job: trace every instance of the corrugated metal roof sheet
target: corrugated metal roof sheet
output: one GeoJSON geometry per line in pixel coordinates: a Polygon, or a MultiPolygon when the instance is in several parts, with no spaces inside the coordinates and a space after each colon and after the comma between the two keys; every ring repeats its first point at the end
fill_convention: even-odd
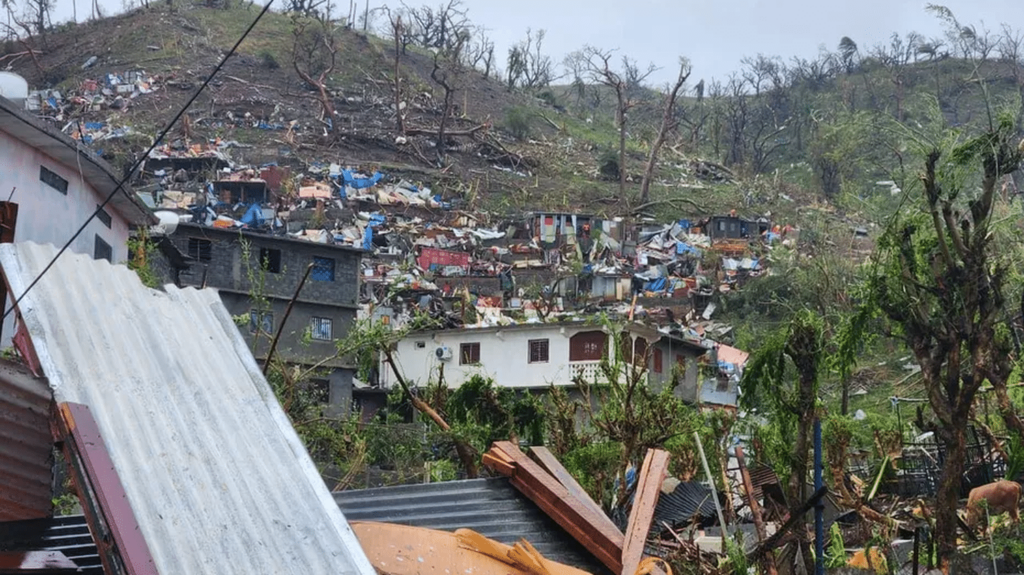
{"type": "Polygon", "coordinates": [[[74,515],[40,519],[0,523],[0,551],[44,550],[51,551],[60,551],[80,568],[83,575],[104,575],[98,551],[90,533],[84,515],[74,515]]]}
{"type": "Polygon", "coordinates": [[[0,358],[0,522],[45,517],[51,513],[52,472],[51,459],[53,444],[49,426],[50,390],[45,381],[34,377],[24,367],[0,358]]]}
{"type": "MultiPolygon", "coordinates": [[[[254,360],[238,330],[215,291],[167,287],[167,293],[145,288],[130,269],[66,252],[18,306],[57,401],[89,405],[159,571],[166,574],[199,573],[331,573],[372,575],[373,569],[254,360]]],[[[0,264],[16,298],[56,253],[55,247],[23,243],[0,245],[0,264]]]]}
{"type": "Polygon", "coordinates": [[[660,494],[655,510],[652,532],[661,532],[664,528],[663,522],[673,527],[687,525],[693,521],[695,514],[702,524],[710,523],[716,519],[716,510],[712,493],[710,488],[698,482],[679,482],[672,491],[660,494]]]}
{"type": "Polygon", "coordinates": [[[593,573],[606,573],[606,569],[578,543],[533,503],[513,487],[507,478],[489,478],[337,492],[333,495],[349,521],[379,521],[449,531],[467,528],[500,542],[511,545],[523,537],[548,559],[583,569],[593,573]]]}

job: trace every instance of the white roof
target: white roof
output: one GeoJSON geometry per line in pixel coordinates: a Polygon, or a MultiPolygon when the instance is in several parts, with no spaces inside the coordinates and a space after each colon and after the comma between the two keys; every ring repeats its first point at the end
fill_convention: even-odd
{"type": "MultiPolygon", "coordinates": [[[[372,567],[215,291],[166,287],[166,293],[144,287],[132,270],[68,251],[19,304],[43,371],[58,401],[89,405],[160,574],[216,573],[346,574],[373,575],[372,567]]],[[[24,243],[0,245],[0,264],[16,298],[57,252],[54,246],[24,243]]]]}

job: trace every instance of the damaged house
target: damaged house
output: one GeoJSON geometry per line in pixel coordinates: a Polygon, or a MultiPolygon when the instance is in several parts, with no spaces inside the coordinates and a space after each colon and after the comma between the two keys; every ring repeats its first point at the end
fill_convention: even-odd
{"type": "Polygon", "coordinates": [[[290,363],[323,366],[323,374],[313,380],[317,391],[337,416],[348,415],[352,402],[352,378],[354,371],[348,360],[336,356],[336,341],[344,338],[355,320],[358,306],[361,250],[340,246],[245,231],[216,228],[181,222],[158,242],[164,258],[157,264],[168,280],[178,286],[200,286],[216,288],[227,310],[239,320],[239,328],[257,359],[265,361],[275,332],[282,331],[274,356],[290,363]],[[291,298],[310,265],[312,269],[286,320],[284,316],[291,298]],[[265,297],[266,305],[256,304],[265,297]]]}

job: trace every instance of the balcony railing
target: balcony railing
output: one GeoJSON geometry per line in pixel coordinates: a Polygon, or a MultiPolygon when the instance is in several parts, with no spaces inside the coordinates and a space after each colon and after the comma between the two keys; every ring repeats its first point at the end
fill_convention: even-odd
{"type": "MultiPolygon", "coordinates": [[[[605,384],[609,383],[605,373],[601,368],[601,361],[577,361],[569,363],[571,375],[574,382],[576,378],[581,377],[587,382],[593,384],[605,384]]],[[[620,383],[624,383],[631,367],[627,364],[622,364],[620,367],[621,374],[620,383]]],[[[643,378],[646,380],[646,373],[643,378]]]]}

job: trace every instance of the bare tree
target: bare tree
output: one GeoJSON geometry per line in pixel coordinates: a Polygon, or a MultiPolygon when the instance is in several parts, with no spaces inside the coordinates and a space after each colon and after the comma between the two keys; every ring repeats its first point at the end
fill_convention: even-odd
{"type": "Polygon", "coordinates": [[[641,206],[649,201],[649,190],[659,152],[669,134],[675,131],[679,124],[679,119],[674,111],[678,100],[679,93],[691,73],[691,67],[689,61],[685,58],[680,58],[680,67],[676,81],[666,92],[664,97],[663,114],[659,132],[650,150],[641,185],[640,202],[641,206]]]}
{"type": "Polygon", "coordinates": [[[443,108],[437,131],[437,156],[439,165],[444,165],[446,152],[446,129],[454,107],[454,95],[459,87],[465,72],[462,53],[467,40],[466,35],[460,35],[454,44],[446,48],[437,50],[434,54],[431,78],[443,91],[443,108]]]}
{"type": "Polygon", "coordinates": [[[873,55],[877,60],[887,71],[894,88],[895,109],[894,116],[898,122],[904,119],[905,83],[907,69],[917,51],[918,46],[922,40],[921,36],[911,31],[906,38],[897,33],[893,33],[888,44],[879,44],[873,51],[873,55]]]}
{"type": "Polygon", "coordinates": [[[456,43],[464,41],[463,35],[468,31],[469,23],[467,15],[467,10],[463,5],[461,0],[448,0],[447,4],[443,3],[433,8],[425,5],[419,8],[407,8],[412,25],[410,29],[414,31],[417,43],[424,48],[443,49],[453,49],[456,43]]]}
{"type": "Polygon", "coordinates": [[[328,0],[288,0],[286,7],[286,11],[296,14],[309,17],[328,19],[330,17],[324,18],[324,14],[321,14],[321,7],[328,3],[328,0]]]}
{"type": "Polygon", "coordinates": [[[472,68],[477,69],[483,72],[485,79],[490,77],[493,70],[495,50],[495,46],[492,40],[488,37],[484,28],[480,27],[476,27],[473,36],[464,49],[464,57],[466,65],[472,68]]]}
{"type": "Polygon", "coordinates": [[[534,32],[528,28],[525,39],[510,47],[507,63],[507,82],[509,89],[521,88],[528,90],[538,89],[548,86],[553,78],[553,65],[550,58],[542,53],[542,46],[546,33],[543,29],[534,32]]]}
{"type": "Polygon", "coordinates": [[[394,46],[394,62],[392,82],[392,87],[394,102],[394,108],[396,116],[396,128],[400,136],[405,134],[404,109],[401,99],[401,57],[405,52],[405,46],[402,41],[405,36],[401,13],[387,10],[387,14],[391,29],[394,46]]]}
{"type": "Polygon", "coordinates": [[[327,82],[336,65],[338,47],[334,31],[331,24],[322,20],[312,20],[301,18],[294,18],[293,66],[299,77],[317,92],[316,98],[322,109],[322,121],[331,135],[336,133],[335,115],[333,98],[327,86],[327,82]]]}
{"type": "Polygon", "coordinates": [[[627,171],[626,166],[626,150],[627,120],[629,111],[637,105],[638,101],[632,94],[631,86],[638,86],[657,69],[652,65],[642,71],[633,64],[627,58],[623,58],[623,72],[613,70],[610,63],[613,53],[589,46],[585,46],[582,52],[586,72],[591,82],[600,84],[612,89],[616,96],[616,122],[619,132],[618,168],[619,174],[619,189],[620,197],[625,197],[627,171]]]}

